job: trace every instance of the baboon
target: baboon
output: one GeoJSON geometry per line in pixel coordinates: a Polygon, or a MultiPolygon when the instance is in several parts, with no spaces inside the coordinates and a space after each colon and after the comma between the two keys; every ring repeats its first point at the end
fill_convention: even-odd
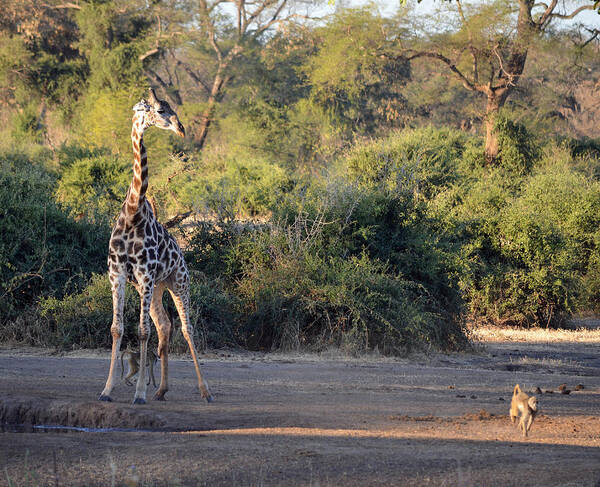
{"type": "MultiPolygon", "coordinates": [[[[139,372],[139,367],[140,355],[139,351],[135,351],[128,348],[122,352],[120,357],[121,365],[121,380],[125,382],[128,385],[132,386],[134,384],[128,380],[139,372]],[[129,367],[128,374],[124,377],[124,368],[123,359],[126,354],[129,367]]],[[[154,373],[154,367],[158,359],[158,357],[153,350],[149,350],[146,364],[150,371],[147,384],[148,385],[150,384],[150,380],[152,380],[153,385],[156,389],[156,385],[154,373]]]]}
{"type": "Polygon", "coordinates": [[[525,393],[521,391],[520,386],[517,384],[514,389],[510,409],[510,418],[514,424],[520,413],[519,427],[522,431],[524,437],[527,437],[528,432],[537,413],[537,398],[534,396],[529,396],[525,393]]]}

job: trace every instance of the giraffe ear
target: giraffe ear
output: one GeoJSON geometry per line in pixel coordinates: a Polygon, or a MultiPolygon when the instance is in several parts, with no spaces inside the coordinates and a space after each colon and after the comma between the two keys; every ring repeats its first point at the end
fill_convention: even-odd
{"type": "Polygon", "coordinates": [[[154,105],[158,103],[159,103],[155,93],[153,89],[151,87],[149,90],[149,100],[150,104],[154,105]]]}
{"type": "Polygon", "coordinates": [[[147,112],[150,108],[150,107],[146,101],[147,100],[142,99],[141,101],[136,104],[133,108],[134,111],[143,111],[147,112]]]}

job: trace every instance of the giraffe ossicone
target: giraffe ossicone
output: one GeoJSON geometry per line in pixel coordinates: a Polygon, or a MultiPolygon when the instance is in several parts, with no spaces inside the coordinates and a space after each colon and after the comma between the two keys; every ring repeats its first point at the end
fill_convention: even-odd
{"type": "Polygon", "coordinates": [[[153,126],[184,136],[185,130],[178,117],[166,101],[159,100],[150,88],[148,100],[142,100],[134,106],[131,137],[134,155],[133,168],[133,177],[120,213],[112,231],[109,245],[108,266],[113,302],[113,315],[111,334],[113,339],[108,380],[98,400],[111,401],[111,393],[117,382],[117,356],[120,349],[124,329],[123,314],[126,282],[131,282],[139,293],[141,302],[139,329],[140,353],[140,367],[133,404],[142,404],[146,402],[146,360],[151,318],[158,333],[158,355],[161,360],[161,381],[154,398],[161,401],[168,390],[168,346],[172,325],[162,303],[162,296],[166,289],[171,294],[181,320],[182,332],[188,344],[195,368],[202,397],[210,403],[213,398],[199,368],[197,351],[194,342],[193,328],[189,315],[189,274],[182,251],[176,241],[158,221],[146,195],[148,184],[147,156],[143,140],[144,131],[153,126]]]}

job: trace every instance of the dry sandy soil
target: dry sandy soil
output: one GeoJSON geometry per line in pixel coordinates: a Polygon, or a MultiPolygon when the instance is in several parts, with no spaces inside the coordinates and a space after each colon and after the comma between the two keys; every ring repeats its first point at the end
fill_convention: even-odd
{"type": "Polygon", "coordinates": [[[203,356],[203,369],[217,400],[209,405],[201,402],[190,360],[172,360],[167,401],[132,407],[133,387],[117,386],[110,404],[95,401],[108,372],[108,354],[90,352],[57,356],[43,350],[0,349],[0,421],[99,427],[135,428],[139,431],[86,432],[5,428],[0,434],[0,485],[101,486],[119,485],[168,486],[184,485],[313,486],[393,485],[478,486],[600,486],[600,329],[588,333],[549,337],[543,333],[523,334],[483,333],[475,337],[486,342],[477,353],[419,356],[401,360],[377,358],[348,359],[307,356],[210,353],[203,356]],[[523,439],[507,417],[512,389],[517,382],[526,389],[554,390],[539,396],[540,412],[527,439],[523,439]],[[556,389],[564,382],[572,392],[565,396],[556,389]],[[584,384],[584,390],[574,391],[576,384],[584,384]]]}

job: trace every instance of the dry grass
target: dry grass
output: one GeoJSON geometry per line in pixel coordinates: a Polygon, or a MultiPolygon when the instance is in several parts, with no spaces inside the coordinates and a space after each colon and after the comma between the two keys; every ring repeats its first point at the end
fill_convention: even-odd
{"type": "Polygon", "coordinates": [[[489,326],[480,326],[471,329],[471,336],[474,342],[488,343],[511,342],[563,343],[596,343],[600,344],[600,329],[590,329],[582,328],[572,329],[518,328],[504,328],[489,326]]]}
{"type": "Polygon", "coordinates": [[[534,365],[547,367],[551,368],[555,368],[569,366],[576,366],[577,362],[572,360],[554,359],[545,357],[543,358],[539,358],[524,356],[517,359],[510,361],[513,363],[519,365],[534,365]]]}

